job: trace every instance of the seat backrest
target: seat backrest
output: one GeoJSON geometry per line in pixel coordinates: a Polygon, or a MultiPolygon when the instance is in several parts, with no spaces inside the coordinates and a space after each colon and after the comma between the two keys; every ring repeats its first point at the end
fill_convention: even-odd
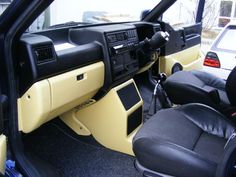
{"type": "Polygon", "coordinates": [[[231,72],[227,79],[226,84],[226,92],[229,100],[232,106],[236,106],[236,67],[234,67],[234,68],[231,72]]]}

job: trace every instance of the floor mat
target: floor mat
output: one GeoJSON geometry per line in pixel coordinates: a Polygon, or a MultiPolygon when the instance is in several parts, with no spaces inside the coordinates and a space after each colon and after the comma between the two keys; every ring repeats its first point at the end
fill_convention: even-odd
{"type": "Polygon", "coordinates": [[[27,149],[28,149],[41,158],[47,161],[63,173],[65,177],[138,177],[139,175],[134,166],[134,157],[110,150],[99,145],[94,145],[97,143],[91,143],[86,140],[81,139],[80,137],[70,130],[54,122],[49,122],[51,123],[46,124],[31,134],[27,134],[24,138],[24,143],[27,149]]]}

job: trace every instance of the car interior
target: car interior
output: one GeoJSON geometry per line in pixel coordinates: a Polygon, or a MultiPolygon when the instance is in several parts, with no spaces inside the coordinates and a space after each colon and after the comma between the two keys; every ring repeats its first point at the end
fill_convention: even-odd
{"type": "MultiPolygon", "coordinates": [[[[205,1],[199,1],[196,23],[180,28],[176,28],[161,20],[162,14],[177,0],[163,0],[152,10],[145,15],[142,20],[133,22],[99,24],[95,25],[61,25],[37,32],[24,32],[27,28],[51,2],[36,0],[30,2],[13,2],[12,8],[16,8],[16,12],[25,12],[21,15],[10,17],[11,12],[7,10],[11,23],[5,24],[8,32],[4,33],[4,41],[0,35],[1,46],[5,46],[1,66],[8,66],[0,71],[2,81],[6,81],[0,92],[1,98],[0,117],[5,117],[0,123],[0,132],[6,134],[0,136],[0,159],[1,165],[8,159],[14,159],[16,165],[15,170],[20,172],[24,176],[81,176],[88,177],[125,176],[134,177],[138,176],[153,177],[219,177],[236,175],[235,162],[236,162],[235,117],[236,95],[235,91],[236,67],[231,73],[226,81],[204,72],[191,69],[197,69],[202,61],[200,49],[202,24],[201,20],[205,1]]],[[[0,165],[0,173],[10,173],[5,166],[0,165]]]]}

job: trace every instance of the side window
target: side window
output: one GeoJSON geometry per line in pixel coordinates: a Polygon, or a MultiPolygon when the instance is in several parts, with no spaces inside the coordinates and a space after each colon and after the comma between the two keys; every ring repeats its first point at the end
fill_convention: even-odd
{"type": "Polygon", "coordinates": [[[2,14],[11,3],[13,0],[0,0],[0,16],[2,14]]]}
{"type": "Polygon", "coordinates": [[[230,17],[231,16],[232,6],[233,2],[231,1],[221,1],[220,6],[220,16],[223,17],[230,17]]]}
{"type": "Polygon", "coordinates": [[[166,11],[163,15],[162,20],[165,22],[167,22],[174,27],[176,27],[187,26],[195,23],[195,19],[197,8],[198,0],[188,0],[190,1],[183,0],[179,0],[166,11]]]}
{"type": "Polygon", "coordinates": [[[205,6],[204,8],[202,21],[203,23],[203,30],[209,30],[213,29],[217,27],[217,24],[219,20],[220,10],[220,5],[221,1],[211,0],[206,0],[205,2],[205,6]]]}

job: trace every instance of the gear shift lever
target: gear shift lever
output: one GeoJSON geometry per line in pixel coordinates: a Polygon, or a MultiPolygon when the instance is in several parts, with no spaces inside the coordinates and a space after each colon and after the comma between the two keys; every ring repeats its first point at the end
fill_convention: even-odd
{"type": "Polygon", "coordinates": [[[171,104],[167,97],[167,96],[162,86],[162,84],[166,79],[167,77],[165,73],[159,73],[156,78],[157,83],[156,84],[154,88],[154,89],[151,102],[148,113],[149,117],[150,116],[154,115],[157,111],[157,97],[159,100],[161,108],[167,108],[171,107],[171,104]]]}
{"type": "Polygon", "coordinates": [[[157,82],[161,83],[160,84],[166,80],[167,78],[166,74],[164,73],[160,73],[158,74],[156,80],[157,78],[157,82]]]}

